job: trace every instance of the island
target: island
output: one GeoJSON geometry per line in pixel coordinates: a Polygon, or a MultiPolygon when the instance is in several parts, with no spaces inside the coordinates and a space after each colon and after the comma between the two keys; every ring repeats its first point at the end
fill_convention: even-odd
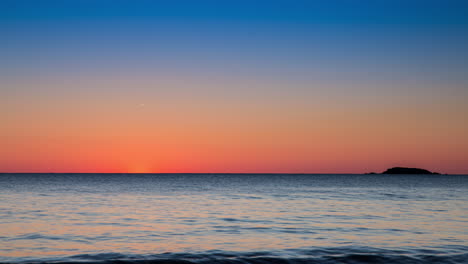
{"type": "Polygon", "coordinates": [[[382,174],[440,174],[436,172],[432,172],[424,169],[416,168],[397,167],[392,167],[394,168],[390,168],[383,172],[382,174]]]}

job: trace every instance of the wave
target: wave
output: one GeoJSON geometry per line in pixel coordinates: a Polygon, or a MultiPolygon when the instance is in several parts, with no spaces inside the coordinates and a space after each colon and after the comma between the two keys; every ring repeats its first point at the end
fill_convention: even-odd
{"type": "Polygon", "coordinates": [[[86,254],[75,255],[63,258],[47,259],[25,259],[8,262],[0,262],[5,263],[24,264],[28,263],[79,264],[328,264],[343,263],[350,264],[373,263],[377,264],[381,263],[428,264],[426,263],[455,264],[464,264],[468,263],[468,247],[463,246],[457,250],[440,251],[424,249],[407,251],[401,250],[385,250],[370,248],[331,248],[327,249],[325,248],[309,250],[297,250],[278,252],[241,252],[209,251],[202,253],[167,253],[148,255],[141,255],[114,253],[86,254]]]}

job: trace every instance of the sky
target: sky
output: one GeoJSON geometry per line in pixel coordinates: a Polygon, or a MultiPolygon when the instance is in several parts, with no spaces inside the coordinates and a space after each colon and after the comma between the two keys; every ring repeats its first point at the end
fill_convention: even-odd
{"type": "Polygon", "coordinates": [[[380,172],[392,166],[419,167],[443,173],[468,174],[468,3],[464,1],[386,1],[380,0],[238,1],[123,1],[52,1],[0,0],[0,172],[88,172],[157,173],[205,172],[232,173],[351,173],[380,172]]]}

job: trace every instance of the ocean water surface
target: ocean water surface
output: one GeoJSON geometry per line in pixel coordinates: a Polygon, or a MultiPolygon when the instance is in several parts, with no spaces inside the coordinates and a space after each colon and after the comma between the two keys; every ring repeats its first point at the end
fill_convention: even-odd
{"type": "Polygon", "coordinates": [[[468,263],[468,176],[458,175],[297,175],[275,174],[0,174],[0,262],[87,263],[468,263]]]}

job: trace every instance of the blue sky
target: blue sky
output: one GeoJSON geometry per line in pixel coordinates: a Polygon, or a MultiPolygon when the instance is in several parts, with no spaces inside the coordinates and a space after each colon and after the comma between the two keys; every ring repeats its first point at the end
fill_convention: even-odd
{"type": "Polygon", "coordinates": [[[226,60],[241,68],[248,64],[260,68],[282,62],[281,68],[304,68],[316,63],[337,68],[357,68],[349,65],[363,63],[363,67],[375,69],[376,60],[381,60],[380,66],[394,67],[399,61],[423,68],[429,63],[434,70],[443,71],[453,65],[458,68],[466,57],[468,6],[464,1],[213,1],[1,1],[0,30],[4,40],[0,45],[4,59],[3,68],[9,62],[23,67],[34,66],[34,61],[41,60],[44,66],[75,57],[79,65],[81,60],[94,59],[98,66],[100,60],[106,61],[115,58],[153,65],[159,60],[163,63],[213,62],[213,68],[218,68],[219,60],[226,60]]]}
{"type": "Polygon", "coordinates": [[[150,1],[146,0],[134,1],[110,0],[92,1],[30,1],[19,0],[13,1],[2,1],[2,18],[11,20],[22,19],[39,19],[62,20],[86,18],[101,19],[124,18],[155,19],[190,19],[206,21],[215,20],[229,21],[233,20],[256,21],[283,22],[293,23],[297,22],[316,23],[355,23],[426,24],[466,24],[466,1],[455,0],[443,1],[428,0],[424,1],[401,1],[365,0],[356,2],[350,0],[312,1],[247,1],[243,0],[235,1],[186,1],[182,0],[174,1],[150,1]]]}

